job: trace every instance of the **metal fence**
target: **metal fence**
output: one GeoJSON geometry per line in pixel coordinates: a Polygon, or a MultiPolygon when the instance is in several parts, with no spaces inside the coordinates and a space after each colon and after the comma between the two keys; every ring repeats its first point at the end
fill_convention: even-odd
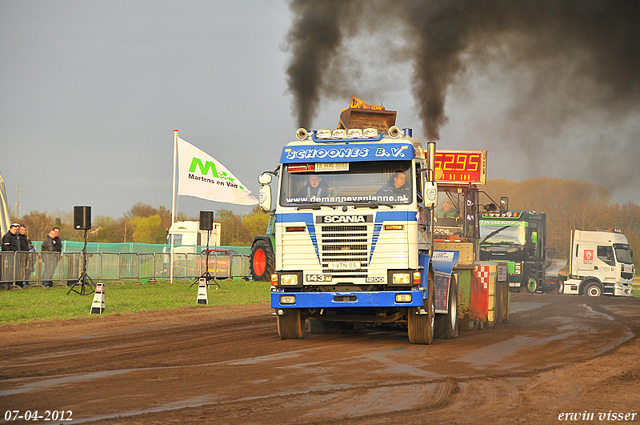
{"type": "MultiPolygon", "coordinates": [[[[83,270],[83,252],[11,252],[0,252],[0,284],[6,288],[12,285],[21,286],[65,286],[72,285],[81,277],[83,270]]],[[[86,273],[95,282],[122,284],[130,282],[140,284],[150,282],[169,282],[171,255],[167,253],[108,253],[104,252],[94,253],[86,252],[86,273]]],[[[208,274],[218,279],[248,278],[250,274],[249,255],[209,255],[208,274]]],[[[207,270],[206,254],[182,253],[174,253],[173,264],[173,281],[193,281],[204,274],[207,270]]]]}

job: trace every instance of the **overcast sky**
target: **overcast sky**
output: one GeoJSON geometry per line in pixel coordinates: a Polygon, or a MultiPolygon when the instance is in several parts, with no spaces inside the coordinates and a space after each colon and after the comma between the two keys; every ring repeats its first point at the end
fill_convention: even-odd
{"type": "MultiPolygon", "coordinates": [[[[288,91],[286,71],[292,55],[287,48],[287,34],[294,20],[285,0],[185,1],[64,1],[0,0],[0,173],[4,179],[10,205],[15,208],[20,185],[20,216],[34,210],[71,212],[75,205],[91,205],[93,216],[106,215],[118,218],[137,202],[171,208],[172,191],[173,132],[216,158],[257,196],[257,174],[275,169],[283,145],[294,138],[298,120],[293,112],[293,95],[288,91]]],[[[444,110],[449,122],[441,129],[438,149],[488,149],[488,177],[518,180],[542,176],[580,179],[607,186],[617,202],[640,202],[640,180],[637,165],[640,160],[638,105],[626,105],[620,113],[576,106],[554,130],[540,132],[540,144],[521,143],[515,139],[544,125],[527,115],[521,99],[526,69],[483,62],[482,66],[471,63],[449,89],[444,110]],[[615,166],[620,157],[625,158],[624,166],[615,166]],[[608,160],[613,166],[601,167],[608,160]]],[[[321,100],[312,127],[336,127],[340,109],[347,107],[351,94],[398,111],[398,126],[414,128],[414,136],[424,136],[411,88],[411,63],[365,59],[349,94],[321,100]]],[[[233,209],[238,214],[251,209],[180,196],[178,210],[194,217],[201,210],[233,209]]],[[[399,40],[379,41],[388,47],[399,40]]]]}

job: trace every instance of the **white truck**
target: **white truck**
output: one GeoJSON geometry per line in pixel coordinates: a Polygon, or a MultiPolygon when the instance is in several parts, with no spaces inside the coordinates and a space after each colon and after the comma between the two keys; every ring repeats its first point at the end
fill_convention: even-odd
{"type": "MultiPolygon", "coordinates": [[[[183,221],[173,223],[167,233],[166,245],[171,245],[171,236],[174,235],[174,252],[179,253],[199,253],[197,250],[199,246],[207,246],[207,230],[199,230],[199,221],[183,221]]],[[[221,223],[213,223],[213,229],[209,238],[209,246],[220,246],[220,233],[221,223]]],[[[169,252],[168,247],[165,252],[169,252]]]]}
{"type": "Polygon", "coordinates": [[[570,275],[564,283],[563,292],[566,294],[585,295],[597,298],[603,294],[618,296],[633,296],[633,284],[635,272],[632,260],[633,254],[626,238],[623,234],[615,231],[589,231],[573,230],[572,235],[570,261],[570,275]]]}

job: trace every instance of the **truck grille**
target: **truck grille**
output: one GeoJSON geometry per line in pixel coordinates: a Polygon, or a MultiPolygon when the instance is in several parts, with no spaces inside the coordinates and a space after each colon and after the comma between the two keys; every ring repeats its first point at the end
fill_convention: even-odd
{"type": "Polygon", "coordinates": [[[633,273],[629,273],[623,272],[621,274],[621,278],[624,279],[629,280],[634,278],[634,274],[633,273]]]}
{"type": "Polygon", "coordinates": [[[320,231],[321,236],[320,253],[323,272],[341,278],[363,278],[367,277],[368,269],[368,254],[369,250],[368,235],[368,225],[323,225],[320,231]]]}

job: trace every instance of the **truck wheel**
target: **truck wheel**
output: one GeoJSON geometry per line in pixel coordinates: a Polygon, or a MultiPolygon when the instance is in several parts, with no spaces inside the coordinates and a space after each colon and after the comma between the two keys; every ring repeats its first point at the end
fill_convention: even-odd
{"type": "Polygon", "coordinates": [[[564,280],[563,278],[559,276],[558,278],[558,282],[557,293],[559,294],[563,294],[564,292],[564,280]]]}
{"type": "Polygon", "coordinates": [[[252,277],[254,281],[271,281],[271,274],[275,271],[273,253],[269,244],[265,241],[261,239],[257,239],[252,246],[250,259],[251,271],[252,277]]]}
{"type": "Polygon", "coordinates": [[[458,338],[458,325],[457,302],[458,297],[457,290],[457,286],[454,275],[451,276],[449,295],[449,310],[447,314],[437,314],[435,320],[435,330],[437,338],[448,339],[458,338]]]}
{"type": "Polygon", "coordinates": [[[424,344],[429,345],[433,342],[435,327],[435,306],[434,287],[433,280],[430,278],[428,289],[428,298],[423,301],[423,307],[413,307],[408,309],[408,316],[407,320],[408,324],[408,334],[410,342],[414,344],[424,344]],[[426,314],[420,314],[421,310],[426,311],[426,314]]]}
{"type": "Polygon", "coordinates": [[[603,291],[602,287],[599,283],[595,282],[592,282],[587,284],[585,288],[583,293],[587,296],[592,297],[599,297],[602,295],[603,291]]]}
{"type": "Polygon", "coordinates": [[[285,309],[284,312],[286,314],[277,316],[277,327],[279,336],[283,339],[300,339],[303,337],[304,325],[305,320],[301,316],[300,309],[285,309]]]}
{"type": "Polygon", "coordinates": [[[529,293],[535,293],[538,289],[539,286],[537,280],[533,277],[529,277],[526,284],[526,291],[529,293]]]}

